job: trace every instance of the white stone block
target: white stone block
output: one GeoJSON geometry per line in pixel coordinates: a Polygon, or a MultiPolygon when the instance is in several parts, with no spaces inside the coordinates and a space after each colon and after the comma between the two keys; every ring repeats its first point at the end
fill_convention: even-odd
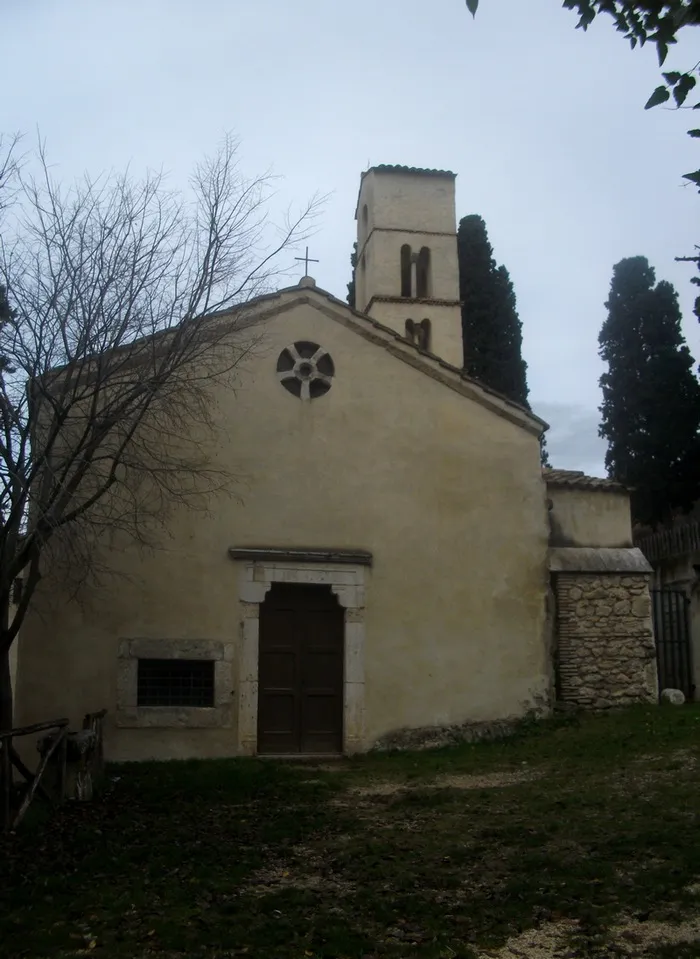
{"type": "Polygon", "coordinates": [[[247,681],[239,684],[238,697],[238,731],[239,751],[245,753],[245,745],[253,745],[253,754],[257,748],[257,721],[258,699],[258,683],[247,681]]]}
{"type": "Polygon", "coordinates": [[[259,660],[259,619],[248,619],[243,622],[243,638],[241,646],[239,678],[240,682],[254,682],[258,680],[259,660]]]}
{"type": "Polygon", "coordinates": [[[241,584],[240,593],[240,599],[244,602],[261,604],[264,600],[266,594],[270,588],[270,584],[265,582],[245,582],[241,584]]]}
{"type": "Polygon", "coordinates": [[[666,688],[661,692],[660,697],[661,701],[673,705],[683,705],[685,702],[685,695],[681,690],[673,688],[666,688]]]}
{"type": "Polygon", "coordinates": [[[350,742],[364,742],[364,716],[365,696],[364,683],[345,683],[344,723],[344,751],[352,751],[347,747],[350,742]]]}
{"type": "Polygon", "coordinates": [[[350,684],[359,683],[364,683],[365,676],[364,671],[364,650],[365,628],[364,623],[346,623],[345,628],[345,682],[350,684]]]}

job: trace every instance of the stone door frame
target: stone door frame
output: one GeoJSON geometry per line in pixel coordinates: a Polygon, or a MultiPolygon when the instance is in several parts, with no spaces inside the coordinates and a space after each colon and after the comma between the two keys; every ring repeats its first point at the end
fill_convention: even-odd
{"type": "Polygon", "coordinates": [[[365,625],[365,565],[361,564],[253,559],[242,560],[239,578],[239,596],[241,615],[241,641],[240,648],[237,717],[237,751],[239,755],[257,755],[259,642],[259,627],[260,607],[274,582],[330,586],[344,612],[343,742],[343,754],[359,752],[364,748],[365,680],[364,669],[365,625]]]}

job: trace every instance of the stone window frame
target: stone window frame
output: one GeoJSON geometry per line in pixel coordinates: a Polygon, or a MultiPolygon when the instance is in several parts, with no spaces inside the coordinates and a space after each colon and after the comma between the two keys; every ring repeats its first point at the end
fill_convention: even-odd
{"type": "MultiPolygon", "coordinates": [[[[239,596],[241,612],[241,638],[239,666],[237,733],[237,750],[239,755],[257,755],[259,643],[260,607],[274,582],[330,586],[344,612],[343,741],[343,755],[362,752],[365,742],[365,681],[364,660],[366,631],[365,614],[366,565],[362,563],[307,562],[302,560],[281,561],[276,559],[238,559],[241,565],[239,577],[239,596]]],[[[237,558],[233,549],[232,558],[237,558]]]]}
{"type": "Polygon", "coordinates": [[[335,372],[335,364],[329,352],[317,343],[300,339],[284,348],[278,357],[276,369],[279,382],[288,392],[304,401],[309,401],[324,395],[331,389],[335,372]]]}
{"type": "Polygon", "coordinates": [[[232,712],[234,644],[219,641],[188,639],[139,639],[121,639],[118,647],[116,725],[123,728],[225,728],[231,726],[232,712]],[[214,660],[214,707],[184,706],[180,707],[138,706],[138,659],[214,660]]]}

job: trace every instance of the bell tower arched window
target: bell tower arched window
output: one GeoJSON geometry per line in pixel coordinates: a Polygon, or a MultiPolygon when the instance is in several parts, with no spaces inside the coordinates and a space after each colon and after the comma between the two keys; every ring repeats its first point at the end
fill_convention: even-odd
{"type": "Polygon", "coordinates": [[[417,346],[422,350],[427,352],[431,350],[431,325],[430,320],[426,318],[421,321],[416,328],[415,341],[417,346]]]}
{"type": "Polygon", "coordinates": [[[421,350],[428,352],[431,350],[431,325],[430,320],[426,318],[419,322],[416,322],[411,319],[405,320],[405,338],[415,345],[421,350]]]}
{"type": "Polygon", "coordinates": [[[426,247],[422,247],[418,255],[417,264],[417,298],[429,298],[431,295],[430,282],[430,249],[426,247]]]}
{"type": "Polygon", "coordinates": [[[410,298],[412,295],[412,290],[411,275],[412,271],[411,264],[411,246],[405,243],[401,248],[401,296],[410,298]]]}

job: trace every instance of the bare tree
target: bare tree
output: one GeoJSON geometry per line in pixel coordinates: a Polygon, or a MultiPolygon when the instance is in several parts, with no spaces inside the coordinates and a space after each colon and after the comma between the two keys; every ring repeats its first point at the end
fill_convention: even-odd
{"type": "Polygon", "coordinates": [[[7,160],[4,189],[14,194],[14,204],[4,220],[0,245],[0,283],[6,290],[6,314],[0,318],[0,690],[0,729],[10,727],[12,710],[8,655],[56,542],[64,556],[75,550],[85,560],[98,542],[115,535],[145,541],[173,504],[201,507],[215,490],[230,489],[232,477],[209,464],[204,437],[217,428],[211,405],[211,382],[228,378],[257,341],[244,304],[270,289],[281,272],[280,255],[308,236],[322,200],[316,196],[278,229],[267,217],[273,178],[268,174],[248,180],[239,170],[237,141],[227,138],[217,154],[198,165],[186,193],[169,190],[161,173],[137,181],[127,174],[83,180],[65,190],[53,178],[43,147],[38,147],[36,176],[7,160]],[[19,579],[22,593],[12,599],[19,579]]]}
{"type": "Polygon", "coordinates": [[[0,134],[0,214],[12,198],[12,192],[10,184],[18,171],[20,160],[18,156],[18,145],[21,139],[19,134],[8,136],[0,134]]]}

